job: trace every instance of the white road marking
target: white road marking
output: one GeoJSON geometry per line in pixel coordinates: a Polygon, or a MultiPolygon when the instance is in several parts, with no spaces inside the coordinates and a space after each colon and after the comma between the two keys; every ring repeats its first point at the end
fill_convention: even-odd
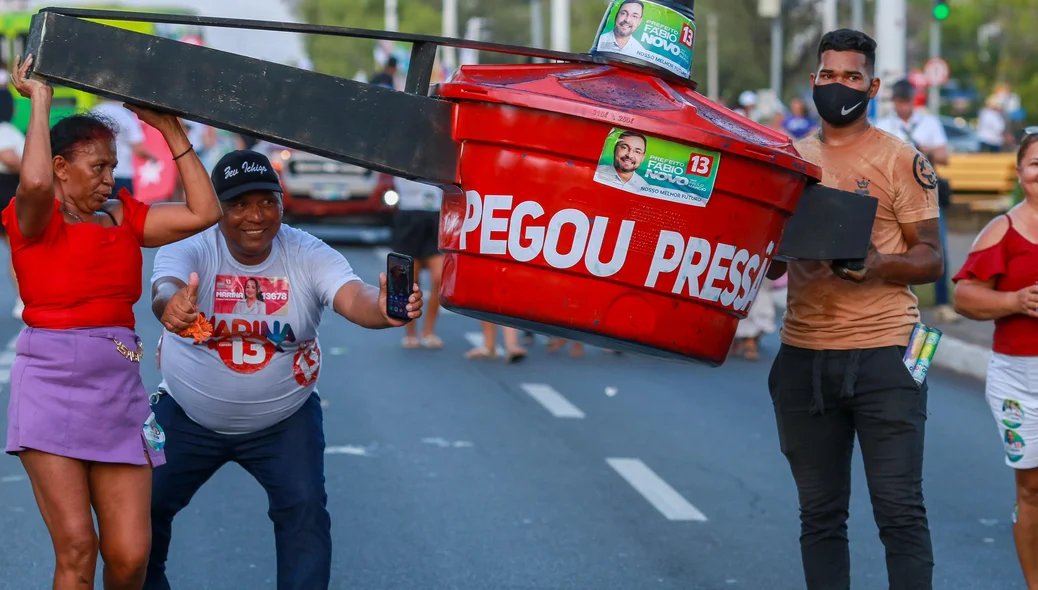
{"type": "Polygon", "coordinates": [[[639,459],[619,458],[608,458],[607,463],[623,477],[638,492],[669,520],[676,521],[707,521],[707,517],[695,507],[686,500],[639,459]]]}
{"type": "Polygon", "coordinates": [[[325,454],[342,454],[360,456],[371,456],[366,448],[357,446],[346,445],[344,446],[328,446],[325,450],[325,454]]]}
{"type": "Polygon", "coordinates": [[[384,247],[376,247],[373,251],[376,258],[377,258],[385,264],[387,258],[389,254],[393,252],[392,248],[384,247]]]}
{"type": "Polygon", "coordinates": [[[11,483],[23,481],[27,478],[23,475],[12,475],[10,476],[6,476],[0,477],[0,483],[11,483]]]}
{"type": "Polygon", "coordinates": [[[15,348],[20,332],[8,342],[6,349],[0,352],[0,384],[8,384],[10,381],[10,369],[16,357],[15,348]]]}
{"type": "Polygon", "coordinates": [[[457,448],[466,448],[474,446],[472,442],[466,441],[450,441],[446,440],[441,437],[433,437],[431,438],[423,438],[421,442],[441,447],[442,448],[448,448],[452,447],[457,448]]]}
{"type": "Polygon", "coordinates": [[[336,356],[345,355],[349,353],[349,349],[344,347],[331,347],[328,351],[331,355],[336,356]]]}
{"type": "MultiPolygon", "coordinates": [[[[482,333],[476,332],[469,332],[464,335],[466,339],[473,348],[479,348],[483,346],[484,342],[482,333]]],[[[502,345],[497,345],[495,351],[496,356],[501,357],[505,356],[506,352],[502,345]]]]}
{"type": "Polygon", "coordinates": [[[540,403],[557,418],[574,418],[581,419],[586,416],[581,410],[568,401],[565,397],[550,386],[545,384],[522,384],[521,388],[532,397],[540,403]]]}

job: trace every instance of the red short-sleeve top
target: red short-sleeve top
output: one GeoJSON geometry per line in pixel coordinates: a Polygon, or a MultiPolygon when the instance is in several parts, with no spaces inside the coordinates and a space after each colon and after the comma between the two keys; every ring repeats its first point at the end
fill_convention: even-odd
{"type": "MultiPolygon", "coordinates": [[[[1010,218],[1008,230],[1001,241],[990,247],[970,253],[961,270],[954,276],[953,281],[967,279],[981,281],[994,281],[994,289],[1004,292],[1014,292],[1038,282],[1038,245],[1029,241],[1014,229],[1010,218]]],[[[1015,314],[995,320],[993,351],[1000,354],[1016,356],[1038,356],[1038,319],[1019,314],[1015,314]]]]}
{"type": "Polygon", "coordinates": [[[66,224],[56,199],[49,223],[40,235],[27,240],[20,232],[15,211],[16,198],[2,211],[2,224],[10,239],[13,264],[18,281],[20,294],[25,306],[22,317],[27,326],[46,329],[66,329],[116,326],[134,329],[135,319],[132,307],[142,296],[143,235],[144,225],[150,206],[137,200],[124,189],[116,196],[123,203],[123,221],[119,226],[105,227],[90,223],[66,224]]]}

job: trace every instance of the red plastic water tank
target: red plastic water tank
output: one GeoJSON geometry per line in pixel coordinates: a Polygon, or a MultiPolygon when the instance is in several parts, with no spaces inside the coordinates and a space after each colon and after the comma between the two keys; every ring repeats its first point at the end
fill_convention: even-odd
{"type": "Polygon", "coordinates": [[[462,191],[447,191],[441,210],[439,245],[445,257],[440,295],[443,306],[471,317],[615,349],[720,365],[728,353],[738,321],[745,317],[805,184],[821,176],[820,168],[800,158],[787,137],[722,108],[686,86],[630,69],[606,65],[534,65],[526,66],[466,66],[434,90],[436,95],[455,103],[454,138],[462,145],[459,175],[462,191]]]}

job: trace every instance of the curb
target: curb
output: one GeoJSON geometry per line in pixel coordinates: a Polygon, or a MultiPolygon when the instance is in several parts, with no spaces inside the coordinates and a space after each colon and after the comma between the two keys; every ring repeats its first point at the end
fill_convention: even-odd
{"type": "MultiPolygon", "coordinates": [[[[984,381],[986,377],[989,358],[991,352],[989,348],[968,342],[945,334],[941,339],[937,352],[932,361],[932,366],[984,381]]],[[[773,289],[772,294],[779,312],[777,321],[781,322],[781,314],[785,311],[786,295],[786,288],[773,289]]]]}
{"type": "Polygon", "coordinates": [[[983,381],[986,377],[989,358],[991,352],[989,348],[944,335],[941,339],[938,350],[932,361],[932,365],[983,381]]]}

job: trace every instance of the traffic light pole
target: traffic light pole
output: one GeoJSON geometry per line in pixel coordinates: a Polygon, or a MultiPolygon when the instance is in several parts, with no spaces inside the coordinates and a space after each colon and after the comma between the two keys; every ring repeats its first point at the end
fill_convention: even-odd
{"type": "MultiPolygon", "coordinates": [[[[938,20],[932,20],[930,27],[930,58],[941,58],[941,41],[942,23],[938,20]]],[[[928,87],[928,109],[931,114],[936,116],[940,116],[940,86],[931,82],[928,87]]]]}

